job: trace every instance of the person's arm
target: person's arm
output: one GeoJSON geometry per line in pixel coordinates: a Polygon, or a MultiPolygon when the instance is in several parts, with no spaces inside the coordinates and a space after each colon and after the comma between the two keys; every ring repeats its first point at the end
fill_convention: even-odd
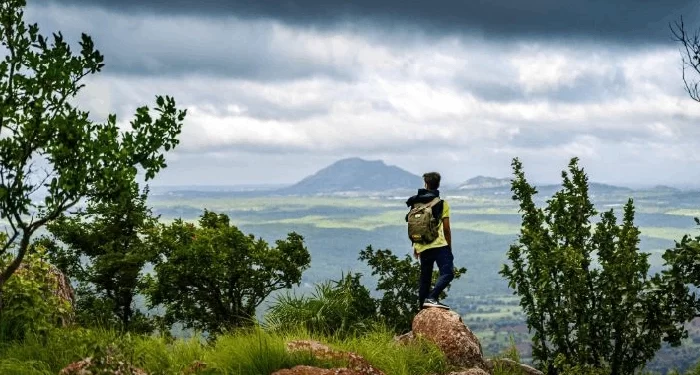
{"type": "Polygon", "coordinates": [[[443,229],[445,238],[449,247],[450,247],[451,250],[451,233],[449,217],[446,217],[442,219],[442,221],[443,229]]]}

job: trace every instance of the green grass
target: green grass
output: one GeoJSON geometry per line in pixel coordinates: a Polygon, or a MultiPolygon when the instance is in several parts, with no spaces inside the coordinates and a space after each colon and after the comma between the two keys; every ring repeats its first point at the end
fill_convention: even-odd
{"type": "Polygon", "coordinates": [[[364,335],[349,338],[315,337],[302,331],[283,334],[272,334],[257,328],[221,336],[209,345],[199,338],[170,340],[162,337],[131,335],[120,335],[112,331],[79,329],[63,329],[55,331],[47,337],[31,336],[20,343],[0,344],[0,374],[21,375],[55,374],[68,364],[103,352],[106,347],[114,347],[118,357],[153,374],[179,374],[198,360],[206,364],[206,374],[245,375],[263,374],[268,375],[277,370],[303,364],[326,368],[343,367],[348,365],[343,361],[318,360],[306,352],[290,353],[286,351],[286,342],[297,339],[315,339],[336,349],[356,352],[387,374],[406,375],[440,374],[448,372],[443,354],[433,345],[420,341],[411,345],[400,345],[395,343],[391,332],[383,328],[378,328],[364,335]]]}
{"type": "Polygon", "coordinates": [[[405,375],[414,374],[441,374],[449,371],[443,354],[435,346],[421,340],[412,345],[397,345],[394,341],[392,332],[380,328],[366,334],[343,340],[337,340],[332,343],[341,349],[355,352],[361,355],[376,367],[382,370],[387,374],[405,375]]]}
{"type": "Polygon", "coordinates": [[[22,343],[10,344],[6,343],[0,344],[0,373],[5,374],[55,374],[66,365],[70,363],[92,355],[100,347],[120,340],[115,333],[106,331],[76,329],[74,330],[62,330],[54,332],[47,337],[29,335],[22,343]]]}

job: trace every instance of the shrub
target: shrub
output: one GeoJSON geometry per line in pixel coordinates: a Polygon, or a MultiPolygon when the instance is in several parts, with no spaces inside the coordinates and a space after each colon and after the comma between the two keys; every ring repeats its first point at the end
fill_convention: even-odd
{"type": "MultiPolygon", "coordinates": [[[[33,246],[31,252],[27,255],[23,264],[17,271],[15,276],[7,281],[3,288],[3,305],[0,311],[0,341],[23,339],[28,333],[45,334],[51,329],[69,322],[72,318],[72,298],[69,294],[70,288],[62,274],[47,262],[45,249],[40,246],[33,246]]],[[[0,268],[11,261],[11,256],[0,257],[0,268]]]]}

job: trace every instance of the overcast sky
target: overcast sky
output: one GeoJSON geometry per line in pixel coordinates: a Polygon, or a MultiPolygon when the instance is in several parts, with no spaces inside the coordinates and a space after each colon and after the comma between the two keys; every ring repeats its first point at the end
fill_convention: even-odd
{"type": "Polygon", "coordinates": [[[477,175],[510,177],[510,160],[517,156],[523,160],[526,172],[534,181],[555,182],[571,156],[579,156],[592,181],[630,185],[700,185],[700,105],[684,93],[679,46],[672,40],[668,25],[682,15],[692,27],[700,27],[700,2],[693,0],[575,0],[407,1],[335,0],[237,1],[215,0],[30,0],[26,14],[45,34],[59,30],[76,41],[82,31],[90,34],[106,59],[105,71],[90,79],[79,100],[97,121],[114,112],[127,123],[137,106],[153,103],[155,94],[168,94],[189,111],[179,147],[167,156],[169,167],[159,175],[153,184],[221,185],[294,182],[339,159],[352,156],[383,160],[418,174],[430,170],[439,170],[447,182],[459,182],[477,175]]]}

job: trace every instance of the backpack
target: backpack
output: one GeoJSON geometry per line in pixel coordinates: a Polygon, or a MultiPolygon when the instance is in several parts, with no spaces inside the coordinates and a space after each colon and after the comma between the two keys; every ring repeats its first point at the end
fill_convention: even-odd
{"type": "Polygon", "coordinates": [[[407,216],[408,228],[408,238],[414,243],[427,244],[432,242],[439,237],[439,223],[438,218],[434,217],[432,210],[433,206],[442,201],[437,197],[430,202],[416,204],[409,212],[407,216]]]}

